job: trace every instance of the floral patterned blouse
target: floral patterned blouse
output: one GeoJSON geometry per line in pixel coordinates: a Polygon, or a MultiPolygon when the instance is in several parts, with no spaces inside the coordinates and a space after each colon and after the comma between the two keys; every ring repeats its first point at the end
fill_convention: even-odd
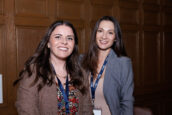
{"type": "MultiPolygon", "coordinates": [[[[79,101],[78,97],[76,95],[77,91],[73,86],[69,85],[69,96],[68,97],[69,101],[69,105],[70,115],[76,115],[78,111],[79,101]]],[[[57,85],[57,93],[58,107],[58,115],[66,115],[65,100],[64,100],[62,92],[61,92],[58,83],[57,85]]]]}

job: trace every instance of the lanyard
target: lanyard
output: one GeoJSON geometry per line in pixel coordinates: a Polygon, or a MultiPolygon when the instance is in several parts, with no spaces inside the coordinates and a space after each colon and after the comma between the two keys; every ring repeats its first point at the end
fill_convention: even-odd
{"type": "Polygon", "coordinates": [[[67,75],[66,82],[66,92],[64,89],[61,82],[57,76],[57,75],[54,68],[52,64],[51,64],[53,71],[56,76],[60,90],[61,91],[65,102],[66,114],[68,115],[70,113],[69,108],[69,102],[68,98],[69,94],[69,86],[68,77],[67,75]]]}
{"type": "Polygon", "coordinates": [[[90,84],[92,97],[93,102],[94,102],[95,96],[95,92],[99,81],[103,73],[103,72],[108,60],[108,56],[107,56],[104,62],[98,75],[94,85],[93,84],[93,75],[91,74],[90,84]]]}

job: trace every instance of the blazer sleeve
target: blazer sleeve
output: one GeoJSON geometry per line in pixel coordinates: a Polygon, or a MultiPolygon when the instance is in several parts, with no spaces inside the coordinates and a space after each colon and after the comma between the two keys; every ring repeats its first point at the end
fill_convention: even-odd
{"type": "Polygon", "coordinates": [[[29,77],[25,74],[20,82],[17,92],[17,100],[15,104],[16,107],[19,115],[40,115],[38,107],[38,93],[37,89],[36,84],[33,86],[30,85],[33,83],[34,79],[34,75],[33,75],[29,77]]]}
{"type": "Polygon", "coordinates": [[[91,99],[89,94],[85,94],[83,97],[83,107],[82,105],[83,108],[82,115],[93,115],[93,106],[91,102],[91,99]]]}
{"type": "Polygon", "coordinates": [[[132,64],[130,59],[128,58],[124,58],[127,60],[124,60],[121,67],[122,67],[121,72],[122,85],[121,88],[122,86],[120,97],[120,111],[121,115],[133,115],[133,100],[134,102],[133,93],[134,88],[133,75],[132,64]]]}
{"type": "Polygon", "coordinates": [[[89,72],[87,72],[82,69],[84,74],[84,82],[83,82],[85,86],[87,89],[85,96],[84,94],[82,98],[82,104],[83,102],[82,106],[83,110],[82,108],[82,115],[93,115],[93,106],[90,93],[89,83],[88,79],[89,75],[89,72]]]}

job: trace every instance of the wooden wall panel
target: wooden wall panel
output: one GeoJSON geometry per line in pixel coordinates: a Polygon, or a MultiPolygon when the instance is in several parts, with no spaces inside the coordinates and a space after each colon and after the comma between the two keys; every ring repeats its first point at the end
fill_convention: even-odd
{"type": "Polygon", "coordinates": [[[85,30],[86,32],[84,21],[82,20],[76,20],[78,19],[75,20],[71,19],[70,22],[72,23],[76,30],[78,37],[78,41],[79,51],[80,53],[84,53],[86,49],[86,48],[85,41],[86,43],[85,30]]]}
{"type": "MultiPolygon", "coordinates": [[[[52,13],[48,13],[52,11],[48,9],[48,4],[47,6],[48,2],[44,0],[44,2],[38,2],[36,5],[36,2],[34,7],[38,9],[31,8],[29,7],[30,9],[25,8],[24,6],[23,4],[19,2],[18,4],[20,5],[16,5],[16,11],[18,10],[21,12],[16,12],[16,16],[14,17],[14,21],[15,25],[19,25],[26,26],[24,25],[31,26],[48,26],[52,21],[52,19],[47,17],[52,13]],[[22,9],[23,9],[23,11],[19,10],[22,9]],[[20,8],[23,7],[24,7],[24,8],[20,8]],[[34,11],[36,10],[37,12],[34,11]],[[47,4],[45,4],[46,2],[47,4]],[[41,4],[38,4],[39,3],[41,4]]],[[[29,3],[32,4],[30,3],[34,4],[34,2],[32,1],[27,1],[29,2],[28,5],[29,3]]]]}
{"type": "Polygon", "coordinates": [[[172,1],[170,0],[162,0],[166,7],[167,6],[172,7],[172,1]]]}
{"type": "Polygon", "coordinates": [[[0,0],[0,15],[3,15],[4,13],[4,0],[0,0]]]}
{"type": "Polygon", "coordinates": [[[121,23],[126,24],[138,24],[139,23],[138,18],[139,20],[138,15],[138,10],[136,9],[124,8],[120,10],[120,15],[121,23]]]}
{"type": "Polygon", "coordinates": [[[101,5],[97,5],[97,4],[93,6],[92,7],[92,14],[91,12],[92,21],[97,21],[97,19],[105,15],[111,15],[112,13],[112,7],[101,5]]]}
{"type": "Polygon", "coordinates": [[[171,45],[172,41],[172,29],[171,32],[165,32],[164,35],[164,50],[163,48],[164,54],[164,58],[163,59],[165,67],[164,66],[164,71],[165,77],[164,75],[165,79],[166,83],[167,83],[171,84],[172,82],[172,52],[171,54],[172,47],[172,43],[171,45]]]}
{"type": "Polygon", "coordinates": [[[159,83],[160,77],[160,57],[159,59],[160,55],[160,33],[158,32],[150,31],[146,31],[144,32],[143,45],[143,71],[144,85],[149,86],[149,85],[153,86],[159,83]]]}
{"type": "Polygon", "coordinates": [[[4,103],[0,105],[0,115],[17,115],[16,108],[13,106],[16,98],[16,87],[12,87],[12,83],[17,77],[19,72],[27,58],[33,53],[39,41],[47,28],[53,21],[61,19],[68,20],[72,22],[77,31],[79,40],[79,47],[80,53],[84,53],[88,47],[91,32],[97,19],[98,19],[104,15],[108,15],[115,16],[118,20],[121,26],[125,46],[128,54],[131,58],[133,63],[134,76],[135,88],[134,92],[135,98],[135,105],[139,106],[148,107],[152,110],[155,115],[165,115],[171,113],[171,104],[172,80],[171,76],[172,66],[172,53],[170,53],[172,48],[172,21],[172,0],[0,0],[0,55],[0,72],[3,73],[4,87],[4,103]]]}
{"type": "Polygon", "coordinates": [[[3,104],[0,104],[0,107],[5,107],[7,103],[7,98],[6,100],[7,92],[6,90],[4,90],[4,87],[7,87],[6,80],[6,55],[5,51],[6,53],[6,48],[5,43],[6,45],[5,29],[4,25],[0,25],[0,74],[2,74],[3,89],[3,104]]]}
{"type": "Polygon", "coordinates": [[[47,0],[15,0],[15,14],[18,16],[25,16],[40,17],[47,17],[48,6],[47,2],[49,1],[47,0]]]}
{"type": "Polygon", "coordinates": [[[128,2],[138,2],[140,0],[119,0],[121,3],[121,1],[128,2]]]}
{"type": "Polygon", "coordinates": [[[22,69],[25,62],[30,56],[32,56],[40,41],[43,37],[45,33],[45,28],[33,27],[25,27],[27,26],[23,27],[17,26],[16,28],[16,32],[17,48],[17,61],[18,67],[17,65],[18,69],[17,68],[18,72],[22,69]]]}
{"type": "Polygon", "coordinates": [[[4,24],[4,0],[0,0],[0,24],[4,24]]]}
{"type": "MultiPolygon", "coordinates": [[[[1,37],[0,42],[0,54],[4,54],[4,50],[5,48],[4,47],[5,43],[3,42],[5,41],[4,38],[3,32],[4,33],[2,29],[2,25],[0,25],[0,39],[1,37]]],[[[0,67],[0,73],[2,73],[3,72],[4,74],[4,67],[3,69],[4,61],[5,58],[4,57],[6,56],[2,55],[0,57],[0,64],[1,62],[0,67]]]]}
{"type": "Polygon", "coordinates": [[[96,20],[105,15],[112,15],[112,10],[113,2],[115,1],[111,0],[106,0],[108,1],[104,0],[93,0],[95,1],[90,0],[91,4],[91,13],[90,11],[91,15],[91,19],[92,17],[91,21],[98,21],[96,20]]]}
{"type": "MultiPolygon", "coordinates": [[[[164,13],[164,24],[165,26],[172,26],[172,21],[171,20],[172,20],[172,11],[171,12],[167,11],[164,13]]],[[[172,10],[172,9],[171,9],[172,10]]]]}
{"type": "Polygon", "coordinates": [[[129,3],[129,4],[128,6],[128,2],[124,1],[126,2],[121,1],[120,4],[120,23],[123,24],[133,24],[131,25],[135,24],[139,24],[139,19],[140,15],[139,17],[139,11],[137,3],[129,3]]]}
{"type": "Polygon", "coordinates": [[[144,24],[147,25],[160,25],[160,13],[155,11],[146,11],[145,9],[144,14],[144,24]]]}
{"type": "Polygon", "coordinates": [[[15,0],[15,5],[14,9],[15,7],[15,11],[14,14],[15,12],[14,21],[15,25],[19,25],[26,26],[24,25],[31,26],[48,26],[54,19],[54,17],[48,17],[51,16],[54,11],[54,9],[50,7],[54,2],[52,1],[54,0],[15,0]]]}
{"type": "Polygon", "coordinates": [[[168,98],[164,100],[166,101],[162,104],[164,104],[164,108],[163,115],[171,115],[172,113],[172,98],[168,97],[168,98]]]}
{"type": "MultiPolygon", "coordinates": [[[[139,57],[140,45],[139,36],[139,32],[130,30],[123,30],[123,36],[125,47],[127,51],[127,53],[131,59],[132,61],[133,66],[134,76],[140,76],[139,73],[140,69],[139,71],[140,64],[139,66],[139,57]]],[[[133,80],[138,82],[135,82],[135,86],[139,87],[139,85],[140,87],[142,83],[139,77],[134,77],[135,80],[133,80]]]]}
{"type": "Polygon", "coordinates": [[[143,0],[143,3],[150,4],[160,4],[160,0],[143,0]]]}
{"type": "Polygon", "coordinates": [[[123,36],[124,42],[127,52],[134,62],[135,59],[135,61],[139,58],[136,56],[139,56],[134,54],[138,54],[139,50],[139,33],[136,31],[123,30],[123,36]]]}
{"type": "Polygon", "coordinates": [[[136,105],[138,105],[142,107],[146,107],[150,108],[153,113],[153,115],[171,115],[171,101],[172,101],[171,99],[172,93],[167,91],[162,92],[164,93],[156,93],[156,97],[155,94],[148,94],[147,96],[143,95],[141,96],[137,96],[136,101],[137,101],[136,105]]]}
{"type": "Polygon", "coordinates": [[[83,28],[76,28],[77,33],[78,37],[78,41],[79,51],[80,53],[84,53],[86,51],[85,49],[86,45],[85,47],[85,42],[87,42],[85,38],[85,29],[83,28]]]}
{"type": "Polygon", "coordinates": [[[57,6],[58,6],[56,10],[57,14],[57,17],[64,19],[75,19],[79,20],[77,19],[82,19],[82,15],[83,9],[82,2],[78,1],[80,2],[73,0],[69,1],[65,0],[67,1],[63,0],[59,0],[61,1],[57,2],[57,6]]]}
{"type": "Polygon", "coordinates": [[[0,15],[0,24],[4,24],[5,18],[5,17],[0,15]]]}
{"type": "Polygon", "coordinates": [[[152,25],[150,26],[155,25],[160,25],[161,21],[160,23],[161,19],[160,15],[161,17],[160,7],[156,5],[144,5],[144,9],[143,16],[144,14],[143,18],[144,17],[143,21],[144,19],[144,25],[150,25],[148,26],[152,25]]]}
{"type": "Polygon", "coordinates": [[[140,52],[141,48],[140,37],[140,25],[139,27],[140,21],[140,10],[138,6],[139,6],[139,1],[137,0],[119,0],[119,14],[120,20],[119,20],[121,27],[123,35],[123,38],[127,52],[129,56],[132,60],[134,75],[135,91],[134,93],[138,94],[136,93],[141,90],[138,89],[141,87],[143,87],[143,81],[141,77],[140,70],[141,65],[140,60],[140,52]]]}
{"type": "Polygon", "coordinates": [[[143,102],[142,106],[144,104],[146,107],[151,108],[152,113],[154,114],[152,115],[162,115],[160,111],[161,111],[161,106],[159,102],[155,101],[154,101],[151,100],[153,99],[154,100],[156,99],[154,99],[152,97],[152,99],[149,100],[147,100],[144,102],[143,102]]]}
{"type": "Polygon", "coordinates": [[[112,0],[90,0],[90,2],[94,5],[92,6],[97,5],[101,5],[104,6],[102,5],[106,6],[104,5],[109,6],[113,6],[113,2],[115,1],[112,0]]]}

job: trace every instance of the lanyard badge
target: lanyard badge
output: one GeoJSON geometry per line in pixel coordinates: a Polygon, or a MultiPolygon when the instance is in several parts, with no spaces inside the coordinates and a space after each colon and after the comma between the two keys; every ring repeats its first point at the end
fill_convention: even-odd
{"type": "Polygon", "coordinates": [[[102,111],[103,110],[99,109],[94,108],[93,111],[94,115],[102,115],[102,111]]]}

